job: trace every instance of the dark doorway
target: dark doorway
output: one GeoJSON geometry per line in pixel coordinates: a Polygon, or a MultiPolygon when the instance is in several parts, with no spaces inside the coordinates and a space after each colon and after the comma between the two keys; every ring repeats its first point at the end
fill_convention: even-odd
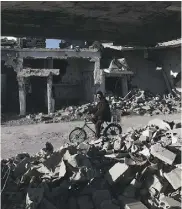
{"type": "Polygon", "coordinates": [[[26,101],[27,107],[27,112],[30,113],[38,113],[40,112],[47,113],[46,101],[47,87],[47,78],[45,77],[30,77],[29,79],[27,93],[26,97],[27,103],[26,101]]]}
{"type": "Polygon", "coordinates": [[[53,76],[53,83],[56,84],[61,82],[62,81],[62,77],[66,74],[66,69],[68,65],[68,61],[67,60],[55,59],[53,61],[53,69],[60,69],[60,72],[58,76],[53,76]]]}
{"type": "Polygon", "coordinates": [[[18,88],[17,75],[13,68],[11,67],[6,66],[2,60],[1,62],[1,70],[3,82],[1,82],[1,85],[5,85],[1,88],[2,104],[2,112],[5,113],[19,113],[19,92],[18,88]]]}
{"type": "Polygon", "coordinates": [[[112,94],[114,96],[120,96],[121,98],[122,94],[122,82],[121,77],[106,77],[105,80],[105,85],[106,93],[108,94],[112,94]]]}

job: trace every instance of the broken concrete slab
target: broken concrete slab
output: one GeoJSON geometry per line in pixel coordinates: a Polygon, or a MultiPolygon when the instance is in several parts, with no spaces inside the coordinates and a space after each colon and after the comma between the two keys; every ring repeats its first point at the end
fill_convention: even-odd
{"type": "Polygon", "coordinates": [[[176,156],[177,155],[172,152],[164,148],[159,144],[155,144],[151,146],[151,154],[155,157],[166,163],[170,165],[172,165],[176,157],[176,156]]]}
{"type": "Polygon", "coordinates": [[[159,202],[159,206],[163,208],[173,208],[180,209],[181,207],[181,203],[180,202],[175,200],[172,198],[162,195],[161,194],[159,202]]]}
{"type": "Polygon", "coordinates": [[[143,203],[138,200],[131,198],[127,198],[123,196],[119,196],[118,199],[120,203],[121,207],[123,207],[125,209],[148,209],[143,203]]]}
{"type": "Polygon", "coordinates": [[[150,175],[152,174],[148,175],[145,181],[145,189],[146,187],[148,191],[154,196],[156,194],[156,190],[159,194],[160,193],[163,187],[163,185],[160,181],[157,175],[150,175]]]}
{"type": "Polygon", "coordinates": [[[124,174],[128,169],[130,167],[124,163],[121,163],[119,162],[117,163],[112,167],[109,170],[105,177],[109,184],[111,184],[111,185],[117,182],[117,180],[119,180],[124,174]]]}
{"type": "Polygon", "coordinates": [[[172,171],[168,173],[164,173],[164,176],[172,186],[175,190],[176,190],[181,187],[182,177],[181,175],[182,171],[180,168],[176,168],[172,170],[172,171]]]}

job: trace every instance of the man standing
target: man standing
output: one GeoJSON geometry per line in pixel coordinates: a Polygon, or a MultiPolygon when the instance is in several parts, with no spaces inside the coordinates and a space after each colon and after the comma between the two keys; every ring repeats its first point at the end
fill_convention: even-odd
{"type": "Polygon", "coordinates": [[[101,126],[104,122],[105,121],[110,122],[111,120],[111,113],[108,101],[105,98],[102,92],[100,91],[98,91],[96,95],[99,100],[99,101],[96,107],[91,110],[90,113],[92,113],[94,115],[92,119],[91,120],[95,125],[96,134],[96,138],[100,138],[101,126]]]}

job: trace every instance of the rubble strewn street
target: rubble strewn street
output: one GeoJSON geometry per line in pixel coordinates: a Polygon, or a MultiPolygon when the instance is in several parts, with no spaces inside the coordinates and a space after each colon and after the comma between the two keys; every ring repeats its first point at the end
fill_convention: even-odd
{"type": "MultiPolygon", "coordinates": [[[[113,112],[117,110],[121,116],[128,115],[148,115],[153,116],[151,115],[168,114],[177,113],[181,111],[181,97],[177,95],[170,94],[162,96],[158,95],[152,95],[151,93],[138,89],[136,90],[131,92],[124,98],[123,98],[111,96],[106,97],[110,104],[111,109],[113,112]]],[[[86,104],[76,107],[78,106],[70,106],[57,111],[51,115],[46,115],[41,113],[37,115],[28,115],[27,118],[37,123],[41,122],[50,123],[54,123],[62,121],[70,121],[83,119],[88,111],[88,109],[92,107],[94,103],[86,104]]]]}
{"type": "Polygon", "coordinates": [[[181,196],[181,149],[182,145],[181,130],[181,122],[166,121],[158,119],[154,119],[141,128],[128,129],[128,131],[120,135],[109,138],[101,138],[96,141],[83,142],[82,144],[65,144],[60,149],[55,149],[50,142],[46,143],[45,148],[35,155],[31,156],[27,153],[21,153],[14,157],[1,160],[1,187],[2,209],[14,209],[18,208],[35,209],[101,209],[146,208],[150,209],[165,208],[180,208],[181,196]]]}

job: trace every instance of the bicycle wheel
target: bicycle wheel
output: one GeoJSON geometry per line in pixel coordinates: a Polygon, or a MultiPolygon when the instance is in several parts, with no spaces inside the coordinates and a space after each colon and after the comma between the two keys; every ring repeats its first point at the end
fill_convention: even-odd
{"type": "Polygon", "coordinates": [[[87,136],[87,135],[84,129],[77,127],[72,131],[71,132],[69,135],[69,141],[72,143],[81,143],[86,140],[87,136]]]}
{"type": "Polygon", "coordinates": [[[120,125],[119,124],[111,123],[105,128],[105,129],[103,133],[104,136],[107,137],[109,135],[113,136],[118,135],[122,133],[122,129],[120,125]]]}

